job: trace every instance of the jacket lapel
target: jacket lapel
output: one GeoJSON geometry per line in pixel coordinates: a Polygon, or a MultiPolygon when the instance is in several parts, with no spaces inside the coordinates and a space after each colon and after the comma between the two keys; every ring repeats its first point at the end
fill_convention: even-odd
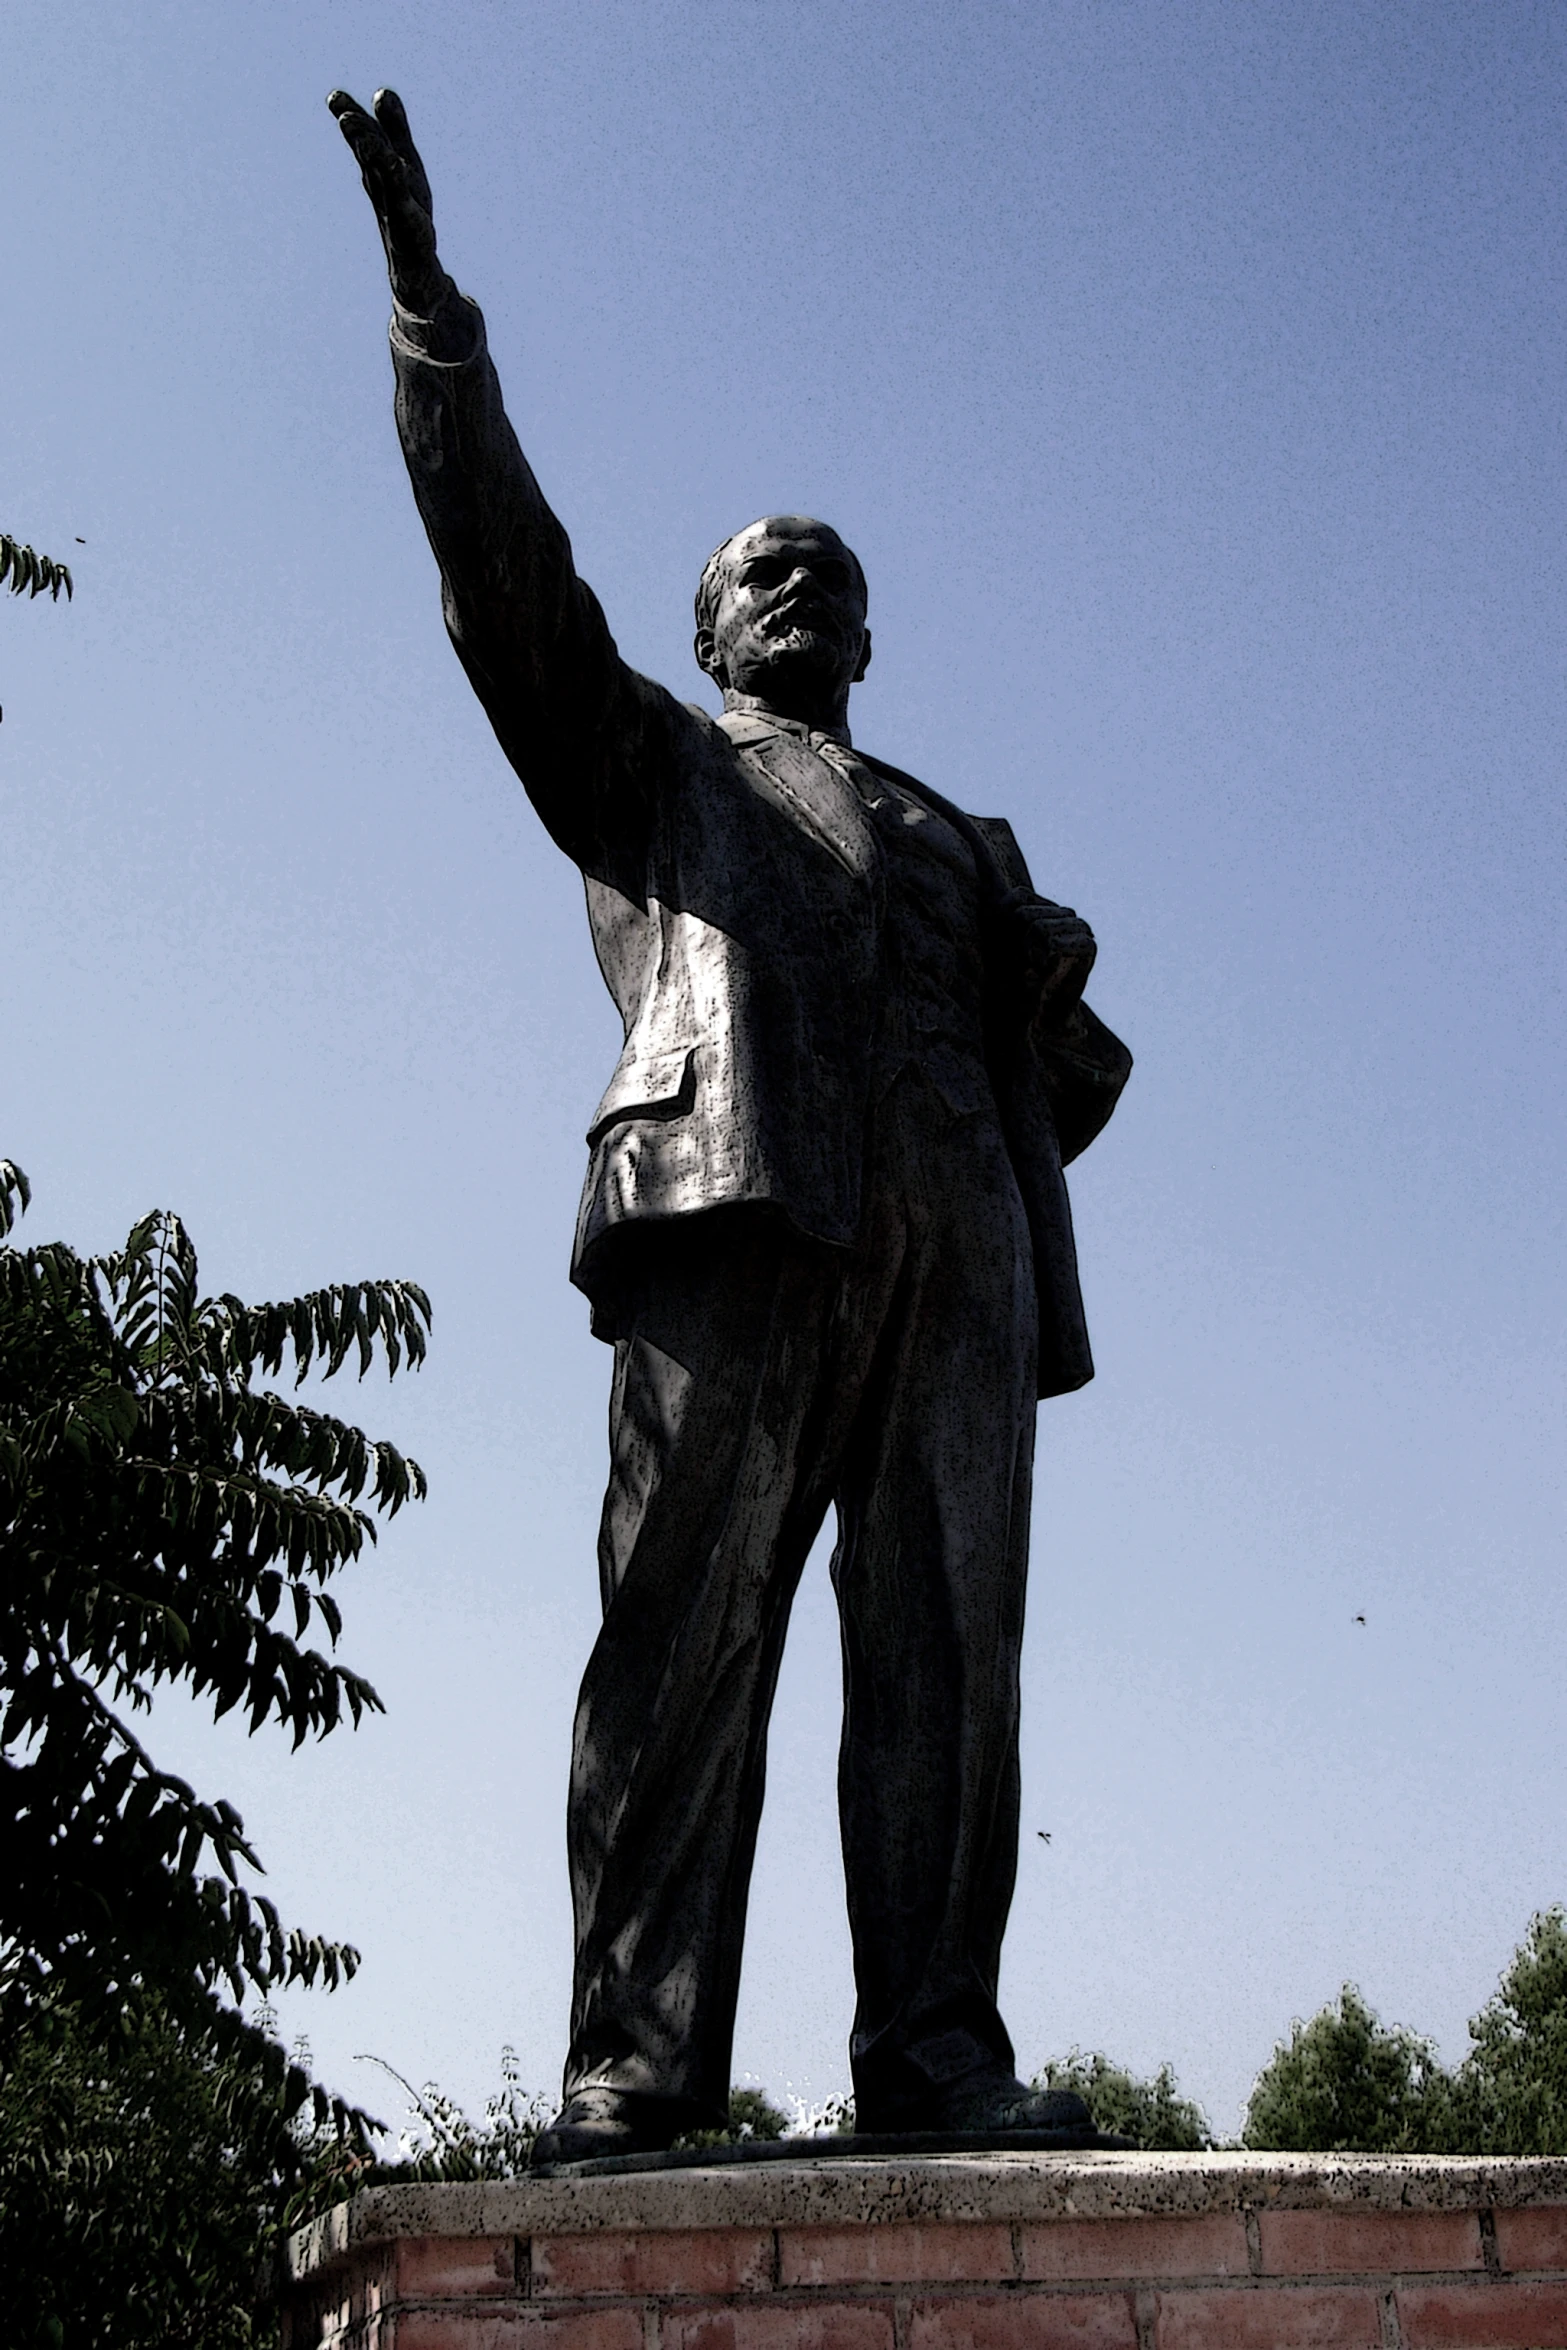
{"type": "Polygon", "coordinates": [[[983,894],[993,899],[1018,888],[1035,895],[1027,866],[1010,824],[1003,818],[974,818],[921,780],[879,758],[856,749],[854,756],[875,772],[903,788],[947,822],[960,834],[975,855],[983,894]]]}
{"type": "Polygon", "coordinates": [[[870,881],[880,866],[880,849],[872,826],[852,783],[805,738],[751,713],[726,713],[716,722],[741,752],[746,770],[753,784],[820,840],[846,869],[862,881],[870,881]]]}

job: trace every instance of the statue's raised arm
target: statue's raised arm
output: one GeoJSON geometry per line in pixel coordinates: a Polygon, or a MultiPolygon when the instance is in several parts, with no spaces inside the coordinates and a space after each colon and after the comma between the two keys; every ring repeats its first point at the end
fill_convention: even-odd
{"type": "Polygon", "coordinates": [[[505,752],[558,845],[589,873],[640,892],[640,864],[650,799],[666,770],[682,713],[672,697],[622,663],[595,596],[575,572],[568,537],[545,501],[507,420],[477,306],[460,293],[438,256],[430,183],[396,92],[378,91],[370,111],[339,89],[327,101],[359,165],[382,236],[395,308],[391,329],[398,427],[417,503],[442,575],[444,611],[451,638],[505,752]]]}

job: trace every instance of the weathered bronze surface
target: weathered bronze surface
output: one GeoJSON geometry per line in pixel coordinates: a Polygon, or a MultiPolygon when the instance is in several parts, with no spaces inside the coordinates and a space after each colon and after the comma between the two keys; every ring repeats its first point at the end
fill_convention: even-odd
{"type": "Polygon", "coordinates": [[[340,92],[330,102],[362,170],[389,257],[397,422],[457,653],[542,822],[584,875],[597,955],[625,1025],[625,1048],[593,1120],[572,1272],[614,1354],[610,1475],[598,1551],[605,1616],[577,1709],[568,1833],[578,1944],[564,2115],[539,2148],[543,2161],[644,2152],[725,2114],[746,1899],[763,1791],[766,1730],[790,1605],[808,1551],[831,1506],[846,1677],[839,1794],[858,1998],[850,2052],[862,2132],[1075,2131],[1088,2117],[1022,2089],[994,1994],[1017,1849],[1019,1669],[1036,1401],[1092,1376],[1062,1167],[1099,1133],[1125,1081],[1131,1058],[1081,1001],[1096,946],[1085,922],[1036,894],[1008,825],[971,816],[850,741],[848,695],[871,659],[864,574],[834,530],[799,515],[762,518],[714,553],[698,587],[695,657],[724,695],[716,720],[625,665],[506,420],[479,313],[439,263],[428,182],[397,98],[381,92],[372,115],[340,92]]]}

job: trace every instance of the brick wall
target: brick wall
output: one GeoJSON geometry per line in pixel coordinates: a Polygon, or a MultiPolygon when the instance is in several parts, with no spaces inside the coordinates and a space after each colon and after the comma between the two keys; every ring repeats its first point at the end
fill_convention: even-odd
{"type": "Polygon", "coordinates": [[[1336,2160],[1325,2168],[1282,2157],[1013,2157],[884,2165],[841,2161],[661,2175],[652,2194],[628,2178],[425,2190],[400,2207],[392,2190],[296,2241],[287,2350],[1567,2350],[1567,2166],[1336,2160]]]}

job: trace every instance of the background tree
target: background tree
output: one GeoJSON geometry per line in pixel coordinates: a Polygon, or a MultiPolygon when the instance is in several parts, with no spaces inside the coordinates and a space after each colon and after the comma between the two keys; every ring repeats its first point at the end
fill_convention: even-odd
{"type": "Polygon", "coordinates": [[[1558,1905],[1536,1916],[1494,1995],[1469,2025],[1470,2049],[1452,2084],[1451,2114],[1444,2136],[1454,2150],[1502,2154],[1567,2155],[1567,1913],[1558,1905]]]}
{"type": "Polygon", "coordinates": [[[1144,2150],[1204,2150],[1217,2143],[1201,2108],[1179,2094],[1172,2067],[1166,2062],[1151,2078],[1139,2078],[1101,2053],[1073,2051],[1064,2059],[1050,2061],[1033,2081],[1036,2088],[1073,2091],[1084,2098],[1098,2130],[1131,2139],[1144,2150]]]}
{"type": "Polygon", "coordinates": [[[1451,2086],[1429,2041],[1402,2027],[1383,2027],[1353,1984],[1345,1984],[1338,2000],[1305,2024],[1297,2020],[1253,2085],[1241,2140],[1249,2148],[1277,2150],[1406,2152],[1427,2150],[1446,2133],[1451,2086]]]}

